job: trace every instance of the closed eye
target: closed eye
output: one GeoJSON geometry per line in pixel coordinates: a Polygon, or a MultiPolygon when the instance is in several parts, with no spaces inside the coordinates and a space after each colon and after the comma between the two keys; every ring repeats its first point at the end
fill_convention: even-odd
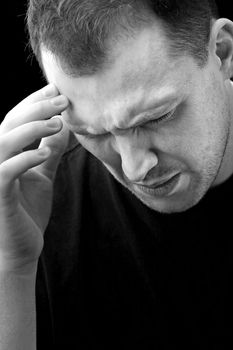
{"type": "MultiPolygon", "coordinates": [[[[172,118],[174,114],[175,110],[173,110],[158,118],[154,119],[145,123],[144,125],[153,125],[158,124],[172,118]]],[[[84,134],[80,136],[84,136],[89,139],[96,139],[97,137],[100,138],[100,137],[103,138],[107,136],[109,136],[110,133],[96,134],[91,134],[87,133],[89,134],[84,134]]],[[[140,124],[139,126],[141,126],[140,124]]]]}
{"type": "Polygon", "coordinates": [[[175,111],[176,110],[173,110],[169,112],[159,118],[154,119],[146,123],[147,125],[151,125],[158,124],[165,121],[169,119],[171,119],[171,118],[173,115],[175,111]]]}

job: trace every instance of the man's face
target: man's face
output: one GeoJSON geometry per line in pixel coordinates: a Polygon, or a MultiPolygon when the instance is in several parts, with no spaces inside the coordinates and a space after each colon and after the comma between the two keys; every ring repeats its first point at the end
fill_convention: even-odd
{"type": "Polygon", "coordinates": [[[155,25],[141,30],[133,37],[119,41],[111,50],[112,54],[109,66],[97,74],[75,78],[66,75],[49,52],[42,48],[42,57],[44,68],[48,81],[54,83],[62,94],[66,95],[71,103],[68,109],[62,113],[63,120],[74,133],[80,144],[100,160],[113,176],[147,206],[157,211],[167,213],[184,211],[196,204],[211,186],[223,181],[230,174],[226,166],[230,135],[230,115],[229,96],[226,92],[229,88],[218,70],[214,59],[211,55],[208,63],[204,69],[199,69],[192,58],[186,56],[176,60],[168,57],[168,44],[159,25],[155,25]]]}

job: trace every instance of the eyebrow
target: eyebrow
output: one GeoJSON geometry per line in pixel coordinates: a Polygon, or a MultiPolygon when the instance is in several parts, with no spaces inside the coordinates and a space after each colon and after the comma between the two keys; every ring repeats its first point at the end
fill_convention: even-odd
{"type": "MultiPolygon", "coordinates": [[[[85,127],[78,127],[76,128],[75,133],[85,136],[93,136],[93,137],[97,136],[106,135],[112,132],[112,133],[116,133],[120,131],[132,129],[137,127],[151,120],[151,118],[156,112],[155,110],[167,104],[167,105],[173,103],[179,99],[177,95],[173,93],[165,96],[159,100],[150,102],[147,106],[145,110],[132,117],[132,119],[138,118],[138,120],[133,124],[132,124],[128,127],[113,127],[111,131],[109,131],[101,133],[91,133],[87,131],[85,127]]],[[[135,110],[135,108],[133,109],[132,107],[131,111],[135,110]]]]}

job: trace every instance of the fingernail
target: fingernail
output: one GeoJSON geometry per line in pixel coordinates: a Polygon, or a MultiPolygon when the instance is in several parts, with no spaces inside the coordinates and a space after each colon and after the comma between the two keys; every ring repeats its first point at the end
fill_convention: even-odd
{"type": "Polygon", "coordinates": [[[61,95],[60,95],[56,97],[51,100],[51,103],[56,106],[63,107],[61,106],[66,106],[68,104],[68,100],[65,96],[61,95]]]}
{"type": "Polygon", "coordinates": [[[43,89],[43,93],[45,97],[51,97],[55,95],[55,93],[58,93],[56,86],[54,84],[50,84],[48,85],[43,89]]]}
{"type": "Polygon", "coordinates": [[[46,147],[40,148],[39,147],[38,152],[39,156],[46,157],[50,155],[51,154],[51,150],[47,145],[46,147]]]}
{"type": "Polygon", "coordinates": [[[57,129],[61,128],[61,123],[58,118],[54,119],[51,119],[46,122],[48,127],[52,128],[57,129]]]}

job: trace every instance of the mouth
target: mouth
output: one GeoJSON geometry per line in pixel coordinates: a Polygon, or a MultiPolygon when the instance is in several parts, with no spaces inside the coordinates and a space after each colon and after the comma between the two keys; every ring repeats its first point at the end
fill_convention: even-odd
{"type": "Polygon", "coordinates": [[[150,186],[142,185],[134,185],[133,187],[141,192],[157,197],[162,197],[170,195],[177,185],[180,179],[181,173],[178,173],[167,180],[158,182],[157,183],[150,186]]]}

